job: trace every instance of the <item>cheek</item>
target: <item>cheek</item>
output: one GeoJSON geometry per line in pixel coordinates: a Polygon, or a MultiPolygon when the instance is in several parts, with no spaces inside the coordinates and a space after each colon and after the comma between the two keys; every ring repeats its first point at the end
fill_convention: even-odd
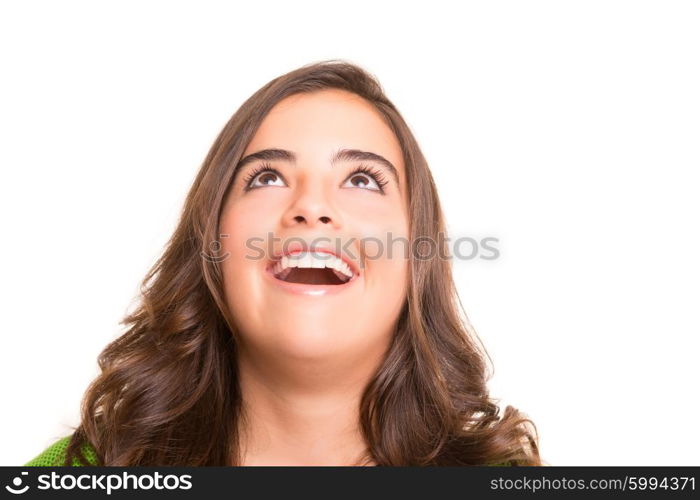
{"type": "Polygon", "coordinates": [[[340,189],[336,196],[336,203],[341,212],[355,218],[359,218],[366,221],[380,221],[384,224],[390,223],[394,225],[399,225],[407,219],[407,213],[405,205],[405,200],[396,193],[392,192],[382,195],[368,190],[354,189],[340,189]]]}
{"type": "Polygon", "coordinates": [[[399,252],[395,251],[393,257],[384,256],[380,258],[367,260],[365,272],[366,284],[366,288],[368,292],[375,295],[376,300],[384,304],[385,307],[393,304],[395,307],[398,303],[402,303],[406,295],[408,280],[408,268],[409,262],[407,258],[404,258],[403,252],[399,252]]]}
{"type": "Polygon", "coordinates": [[[253,209],[244,202],[235,202],[226,207],[220,222],[219,229],[222,248],[232,262],[238,265],[259,263],[260,259],[265,258],[263,253],[266,249],[266,242],[270,232],[274,229],[274,220],[272,216],[273,210],[265,210],[253,209]]]}
{"type": "Polygon", "coordinates": [[[239,206],[232,206],[227,208],[222,217],[219,227],[219,235],[221,243],[222,255],[226,257],[220,262],[226,301],[239,328],[243,325],[239,322],[249,323],[257,321],[258,309],[252,306],[260,302],[262,293],[260,276],[261,260],[265,258],[267,249],[267,236],[273,227],[264,212],[250,210],[246,211],[239,206]]]}
{"type": "Polygon", "coordinates": [[[371,322],[380,331],[391,332],[405,302],[408,288],[410,253],[408,217],[401,207],[393,206],[377,212],[363,221],[360,253],[365,270],[365,288],[367,296],[364,305],[366,312],[365,319],[368,323],[365,328],[371,327],[371,322]]]}
{"type": "Polygon", "coordinates": [[[357,217],[354,224],[360,244],[358,249],[362,264],[370,269],[375,268],[376,273],[388,274],[404,274],[405,261],[410,255],[409,232],[409,224],[406,216],[402,211],[394,207],[381,212],[376,212],[366,217],[357,217]]]}
{"type": "Polygon", "coordinates": [[[386,347],[390,342],[393,335],[402,309],[406,300],[408,272],[407,261],[400,259],[380,259],[373,261],[369,261],[366,269],[363,296],[362,301],[350,309],[346,318],[347,324],[351,324],[367,353],[378,346],[386,347]]]}
{"type": "Polygon", "coordinates": [[[380,236],[390,230],[395,234],[402,234],[407,232],[408,220],[408,214],[406,204],[406,200],[393,191],[383,195],[368,190],[354,189],[341,189],[336,196],[336,206],[342,215],[356,223],[369,235],[380,236]]]}

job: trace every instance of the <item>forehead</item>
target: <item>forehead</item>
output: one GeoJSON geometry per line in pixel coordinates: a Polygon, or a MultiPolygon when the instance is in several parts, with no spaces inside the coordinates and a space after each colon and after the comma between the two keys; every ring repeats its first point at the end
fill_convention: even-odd
{"type": "Polygon", "coordinates": [[[361,97],[347,91],[332,89],[327,89],[304,94],[295,94],[284,99],[275,105],[264,119],[245,151],[243,156],[267,148],[277,148],[291,150],[301,158],[327,160],[333,152],[341,148],[358,149],[372,152],[382,155],[394,164],[402,176],[404,171],[403,159],[399,142],[397,138],[373,105],[361,97]]]}

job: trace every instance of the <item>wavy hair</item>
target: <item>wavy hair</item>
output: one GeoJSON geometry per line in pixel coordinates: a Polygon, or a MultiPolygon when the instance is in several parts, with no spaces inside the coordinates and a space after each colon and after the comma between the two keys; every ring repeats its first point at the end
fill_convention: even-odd
{"type": "MultiPolygon", "coordinates": [[[[303,66],[270,81],[243,103],[216,137],[188,193],[178,224],[162,253],[141,283],[137,306],[119,322],[126,330],[98,355],[100,374],[92,381],[81,400],[80,425],[75,428],[66,452],[66,466],[74,459],[87,463],[81,448],[85,442],[93,447],[100,466],[221,466],[241,464],[238,424],[243,416],[237,368],[237,332],[224,299],[222,271],[216,259],[205,258],[218,238],[221,210],[233,177],[233,169],[269,110],[286,96],[328,89],[342,89],[363,97],[374,106],[399,140],[402,150],[409,192],[410,242],[426,238],[444,242],[443,255],[448,255],[447,243],[437,237],[446,229],[436,187],[426,161],[410,129],[373,74],[344,60],[329,60],[303,66]]],[[[513,465],[543,465],[539,455],[537,431],[532,421],[510,405],[502,414],[486,389],[491,361],[473,329],[456,292],[448,259],[410,259],[408,293],[383,363],[363,391],[359,422],[369,455],[378,465],[399,466],[508,464],[513,465]]]]}

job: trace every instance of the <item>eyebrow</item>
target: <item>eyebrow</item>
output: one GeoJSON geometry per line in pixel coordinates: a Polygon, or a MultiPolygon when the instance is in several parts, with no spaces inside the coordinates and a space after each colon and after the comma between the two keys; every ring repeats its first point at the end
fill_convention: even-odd
{"type": "MultiPolygon", "coordinates": [[[[388,160],[382,156],[372,152],[355,149],[340,149],[331,157],[330,161],[331,165],[343,161],[370,161],[378,163],[391,172],[398,186],[400,187],[398,172],[394,165],[388,160]]],[[[277,160],[291,163],[295,163],[297,159],[295,153],[283,149],[271,148],[258,151],[248,155],[241,159],[236,166],[234,172],[234,178],[241,169],[248,164],[257,160],[270,161],[277,160]]]]}

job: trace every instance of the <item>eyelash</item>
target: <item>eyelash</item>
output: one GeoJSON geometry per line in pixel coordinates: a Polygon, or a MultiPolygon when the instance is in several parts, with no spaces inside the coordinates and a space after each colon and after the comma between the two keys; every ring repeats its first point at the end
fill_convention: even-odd
{"type": "MultiPolygon", "coordinates": [[[[388,183],[384,175],[379,171],[373,167],[362,164],[354,169],[348,176],[348,179],[359,173],[364,174],[372,178],[377,184],[381,193],[384,194],[384,188],[388,183]]],[[[283,178],[282,174],[268,163],[263,163],[263,164],[253,169],[246,177],[244,180],[245,191],[256,189],[250,186],[251,181],[261,173],[264,172],[271,172],[282,178],[283,178]]]]}
{"type": "Polygon", "coordinates": [[[349,175],[348,178],[350,178],[356,174],[361,173],[373,178],[377,184],[381,193],[384,193],[384,188],[388,183],[382,172],[372,167],[362,164],[354,169],[349,175]]]}
{"type": "Polygon", "coordinates": [[[245,190],[255,189],[250,187],[251,182],[256,176],[265,171],[268,171],[274,173],[280,177],[282,177],[281,173],[276,169],[266,162],[261,165],[253,168],[251,172],[246,176],[243,182],[244,182],[245,190]]]}

